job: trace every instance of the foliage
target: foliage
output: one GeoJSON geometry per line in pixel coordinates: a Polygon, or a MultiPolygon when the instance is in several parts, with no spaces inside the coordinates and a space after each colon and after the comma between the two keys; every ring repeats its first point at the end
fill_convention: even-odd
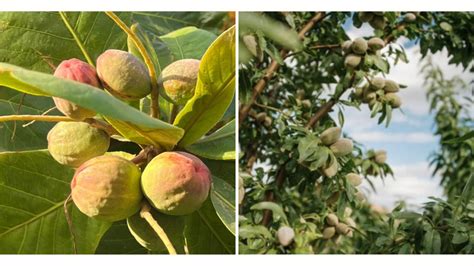
{"type": "MultiPolygon", "coordinates": [[[[472,170],[472,157],[451,161],[452,153],[472,156],[471,138],[460,138],[472,125],[472,121],[464,123],[459,115],[461,107],[451,100],[449,94],[437,88],[443,84],[426,78],[433,88],[428,94],[437,113],[443,105],[451,111],[442,114],[450,117],[449,128],[437,126],[439,135],[447,134],[444,140],[458,138],[462,141],[449,144],[442,142],[439,174],[444,178],[444,185],[461,197],[455,201],[449,196],[447,201],[434,199],[424,205],[420,214],[406,209],[403,204],[389,212],[367,202],[361,190],[350,183],[346,177],[347,173],[358,173],[371,185],[375,177],[383,179],[393,174],[390,166],[376,156],[382,151],[374,151],[353,139],[354,147],[352,154],[333,158],[331,149],[321,143],[321,135],[326,129],[337,126],[342,128],[343,136],[350,139],[344,132],[345,113],[366,107],[357,95],[357,90],[375,77],[386,76],[399,61],[407,62],[409,58],[397,40],[403,36],[414,44],[420,44],[422,59],[432,52],[446,48],[451,57],[450,64],[461,64],[466,70],[472,63],[472,24],[474,17],[471,13],[368,12],[370,17],[382,18],[383,28],[375,29],[373,36],[383,39],[387,46],[380,52],[368,52],[362,56],[361,63],[354,68],[344,67],[346,54],[342,45],[349,39],[346,33],[347,24],[359,27],[363,24],[360,13],[325,12],[286,12],[257,14],[280,24],[274,31],[285,28],[285,35],[289,39],[288,29],[301,37],[302,49],[292,48],[274,37],[277,33],[269,34],[248,23],[240,34],[240,48],[244,50],[239,70],[240,116],[240,147],[243,154],[240,160],[240,170],[245,194],[239,210],[239,249],[241,253],[273,254],[324,253],[472,253],[473,229],[471,182],[468,175],[472,170]],[[351,233],[325,236],[325,229],[331,227],[326,219],[329,214],[335,214],[341,222],[350,225],[351,233]],[[292,245],[285,246],[279,243],[276,233],[281,226],[291,226],[296,233],[292,245]],[[322,169],[334,161],[340,166],[335,176],[329,178],[322,169]],[[455,175],[441,170],[451,163],[460,174],[455,175]],[[449,27],[455,21],[462,22],[459,28],[449,27]]],[[[384,93],[377,92],[378,103],[368,105],[372,118],[376,117],[379,123],[390,124],[391,114],[397,110],[384,100],[384,93]]],[[[452,91],[459,85],[454,83],[448,91],[452,91]]],[[[296,39],[286,43],[297,43],[296,39]]]]}
{"type": "Polygon", "coordinates": [[[71,167],[58,164],[47,151],[46,135],[54,124],[48,122],[72,121],[55,110],[51,96],[59,97],[97,112],[97,116],[83,120],[93,126],[106,130],[112,137],[108,153],[124,157],[135,162],[143,169],[156,154],[166,150],[186,150],[201,158],[211,171],[213,182],[210,196],[200,209],[185,217],[185,228],[182,232],[189,253],[234,253],[235,226],[234,221],[234,172],[235,150],[234,122],[235,46],[235,30],[232,13],[117,13],[115,19],[113,13],[85,12],[78,13],[52,12],[25,13],[5,12],[0,14],[2,20],[0,78],[0,103],[0,253],[52,254],[57,253],[99,253],[104,254],[129,253],[151,253],[138,244],[130,233],[125,221],[110,223],[92,219],[81,213],[68,198],[73,171],[71,167]],[[99,55],[108,49],[128,50],[146,64],[151,78],[155,80],[165,66],[180,59],[192,58],[201,60],[196,96],[182,107],[175,106],[153,93],[139,101],[124,102],[103,90],[92,90],[89,85],[55,77],[51,74],[61,61],[75,57],[93,65],[99,55]],[[36,120],[23,124],[19,120],[36,120]]]}

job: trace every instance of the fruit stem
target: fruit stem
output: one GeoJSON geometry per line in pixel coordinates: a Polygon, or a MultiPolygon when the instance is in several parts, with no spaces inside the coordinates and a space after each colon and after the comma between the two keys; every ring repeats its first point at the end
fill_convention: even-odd
{"type": "Polygon", "coordinates": [[[147,202],[143,203],[142,208],[140,212],[140,216],[147,221],[149,225],[150,225],[160,238],[162,240],[168,251],[170,255],[176,255],[177,253],[175,249],[170,240],[166,234],[163,229],[153,217],[150,211],[151,207],[147,202]]]}
{"type": "Polygon", "coordinates": [[[148,69],[151,80],[151,109],[150,113],[151,117],[155,118],[159,118],[159,101],[158,97],[159,97],[157,77],[155,69],[152,60],[145,47],[139,38],[119,17],[115,13],[108,11],[110,12],[105,12],[107,16],[109,16],[132,40],[139,51],[144,61],[144,62],[148,69]]]}

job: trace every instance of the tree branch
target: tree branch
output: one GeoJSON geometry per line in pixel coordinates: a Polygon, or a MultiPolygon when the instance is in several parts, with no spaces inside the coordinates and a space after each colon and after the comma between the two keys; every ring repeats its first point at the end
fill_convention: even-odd
{"type": "MultiPolygon", "coordinates": [[[[245,120],[253,104],[261,93],[262,93],[268,82],[273,76],[275,72],[279,69],[280,65],[276,60],[272,60],[271,64],[266,69],[264,77],[261,78],[254,87],[253,90],[252,96],[249,103],[241,105],[239,112],[239,125],[245,120]]],[[[304,25],[302,29],[299,31],[298,35],[302,40],[305,35],[311,28],[325,17],[326,12],[317,12],[315,16],[304,25]]],[[[288,52],[285,48],[280,51],[280,55],[283,59],[287,56],[288,52]]]]}

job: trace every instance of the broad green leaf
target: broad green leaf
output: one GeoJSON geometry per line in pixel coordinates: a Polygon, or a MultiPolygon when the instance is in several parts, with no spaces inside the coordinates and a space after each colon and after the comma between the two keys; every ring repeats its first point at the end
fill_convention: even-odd
{"type": "Polygon", "coordinates": [[[214,31],[218,31],[222,28],[220,24],[222,23],[224,17],[227,16],[227,12],[132,12],[133,20],[143,26],[146,31],[158,35],[163,35],[175,30],[185,27],[190,26],[206,29],[214,31]]]}
{"type": "Polygon", "coordinates": [[[194,58],[192,59],[199,59],[203,56],[207,49],[216,38],[215,34],[209,32],[195,27],[185,27],[169,33],[160,37],[160,38],[167,46],[170,50],[174,60],[194,58]]]}
{"type": "MultiPolygon", "coordinates": [[[[10,254],[14,253],[33,254],[65,254],[74,253],[72,235],[69,229],[63,208],[64,203],[70,192],[70,183],[73,173],[72,169],[59,164],[45,151],[32,151],[28,152],[8,152],[0,153],[0,253],[10,254]]],[[[72,220],[76,246],[78,253],[94,253],[97,246],[102,236],[112,224],[92,219],[84,215],[71,202],[67,204],[72,220]]]]}
{"type": "Polygon", "coordinates": [[[441,250],[441,238],[440,233],[432,228],[430,228],[425,234],[423,239],[423,243],[424,251],[427,254],[439,254],[441,250]]]}
{"type": "Polygon", "coordinates": [[[185,147],[191,145],[199,139],[205,134],[221,119],[231,102],[234,96],[235,84],[235,26],[222,34],[213,42],[204,55],[201,61],[198,79],[195,94],[187,103],[181,112],[178,114],[174,124],[179,127],[185,129],[185,134],[178,146],[185,147]]]}
{"type": "Polygon", "coordinates": [[[276,203],[272,202],[264,201],[266,202],[261,202],[253,205],[250,210],[271,210],[273,215],[273,220],[276,221],[282,219],[284,223],[288,225],[288,219],[282,207],[276,203]]]}
{"type": "Polygon", "coordinates": [[[211,172],[212,176],[216,176],[225,181],[230,185],[235,188],[235,161],[233,160],[224,161],[220,160],[211,160],[204,158],[200,158],[204,162],[211,172]]]}
{"type": "Polygon", "coordinates": [[[55,96],[66,99],[86,108],[95,110],[106,118],[124,137],[141,144],[146,144],[160,146],[170,149],[177,143],[183,134],[183,130],[159,120],[150,117],[110,95],[104,91],[97,89],[85,84],[73,81],[57,78],[51,75],[28,70],[12,65],[0,63],[0,85],[7,86],[19,91],[39,96],[55,96]]]}
{"type": "Polygon", "coordinates": [[[213,188],[211,194],[211,198],[212,202],[217,214],[221,220],[225,225],[230,232],[235,235],[235,189],[226,182],[217,177],[213,177],[213,188]]]}
{"type": "Polygon", "coordinates": [[[191,254],[235,254],[235,238],[221,221],[217,215],[210,199],[208,199],[199,210],[186,217],[186,221],[185,236],[188,249],[191,254]]]}
{"type": "MultiPolygon", "coordinates": [[[[12,121],[0,123],[0,152],[5,151],[19,151],[26,150],[43,149],[47,147],[46,135],[54,124],[55,123],[48,123],[36,122],[24,127],[22,127],[30,121],[12,121]]],[[[0,116],[18,114],[40,115],[51,107],[53,103],[52,98],[38,97],[27,95],[17,91],[4,88],[0,88],[0,116]]],[[[60,115],[59,111],[53,111],[47,114],[54,115],[60,115]]]]}
{"type": "MultiPolygon", "coordinates": [[[[2,62],[13,64],[33,70],[49,73],[64,59],[77,58],[85,61],[86,59],[78,44],[83,46],[93,62],[104,50],[112,48],[125,50],[126,44],[126,35],[105,13],[93,12],[65,12],[66,21],[72,26],[72,32],[66,27],[65,22],[57,12],[0,12],[1,29],[0,40],[0,56],[2,62]],[[76,34],[78,41],[74,38],[72,33],[76,34]]],[[[131,13],[116,13],[126,24],[130,24],[131,13]]]]}
{"type": "Polygon", "coordinates": [[[96,254],[147,254],[149,250],[147,250],[140,245],[131,234],[128,228],[126,220],[123,220],[118,222],[113,223],[112,225],[102,238],[96,250],[96,254]]]}
{"type": "Polygon", "coordinates": [[[233,120],[226,125],[221,128],[212,134],[203,138],[190,146],[185,149],[199,156],[204,157],[209,159],[220,160],[235,160],[236,156],[235,147],[235,121],[233,120]]]}

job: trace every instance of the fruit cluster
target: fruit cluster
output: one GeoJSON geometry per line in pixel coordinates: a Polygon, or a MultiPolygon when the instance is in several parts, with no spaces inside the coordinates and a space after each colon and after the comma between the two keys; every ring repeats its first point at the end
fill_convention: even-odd
{"type": "Polygon", "coordinates": [[[353,40],[347,40],[340,45],[345,56],[344,64],[346,68],[350,69],[354,69],[358,67],[361,63],[363,59],[366,54],[372,54],[379,55],[381,49],[385,47],[385,41],[377,37],[371,37],[368,41],[360,37],[353,40]]]}
{"type": "Polygon", "coordinates": [[[352,140],[345,138],[341,138],[341,128],[337,127],[331,127],[322,132],[320,136],[321,141],[323,145],[328,146],[331,152],[327,163],[321,170],[324,176],[328,177],[332,177],[336,175],[339,170],[339,166],[338,162],[336,158],[341,157],[347,155],[351,153],[353,149],[353,144],[352,140]]]}
{"type": "Polygon", "coordinates": [[[385,79],[381,77],[373,77],[366,83],[361,86],[356,88],[353,93],[353,97],[368,105],[370,109],[376,105],[374,104],[380,103],[389,104],[393,108],[398,108],[402,105],[401,98],[397,94],[400,90],[400,85],[396,82],[389,79],[385,79]]]}
{"type": "Polygon", "coordinates": [[[330,239],[334,240],[337,243],[342,236],[353,237],[353,231],[356,227],[355,221],[350,217],[352,213],[352,209],[348,207],[344,211],[344,215],[341,220],[336,214],[332,213],[328,214],[325,219],[327,224],[323,230],[323,239],[329,240],[330,239]]]}
{"type": "Polygon", "coordinates": [[[384,16],[384,12],[358,12],[358,17],[361,22],[367,22],[375,29],[379,30],[383,30],[386,26],[387,22],[384,16]]]}
{"type": "MultiPolygon", "coordinates": [[[[48,151],[58,163],[76,168],[71,184],[71,197],[77,208],[87,216],[101,220],[111,222],[127,219],[129,228],[139,243],[150,250],[165,251],[165,246],[147,222],[140,217],[140,208],[145,199],[153,208],[152,215],[170,235],[173,241],[182,241],[182,237],[172,237],[183,233],[184,216],[197,211],[208,197],[212,181],[209,169],[198,157],[185,152],[163,152],[155,157],[142,169],[127,158],[106,153],[109,149],[110,135],[103,130],[92,126],[87,119],[94,117],[96,113],[64,99],[54,98],[57,109],[75,122],[59,122],[48,132],[48,151]]],[[[64,60],[56,69],[54,76],[90,85],[91,90],[105,88],[110,94],[124,101],[135,101],[147,96],[151,91],[151,80],[146,67],[137,57],[130,53],[118,50],[107,50],[97,58],[97,70],[92,66],[77,59],[64,60]]],[[[185,59],[176,61],[165,68],[157,80],[163,97],[175,105],[183,105],[194,95],[199,69],[199,60],[185,59]]]]}

